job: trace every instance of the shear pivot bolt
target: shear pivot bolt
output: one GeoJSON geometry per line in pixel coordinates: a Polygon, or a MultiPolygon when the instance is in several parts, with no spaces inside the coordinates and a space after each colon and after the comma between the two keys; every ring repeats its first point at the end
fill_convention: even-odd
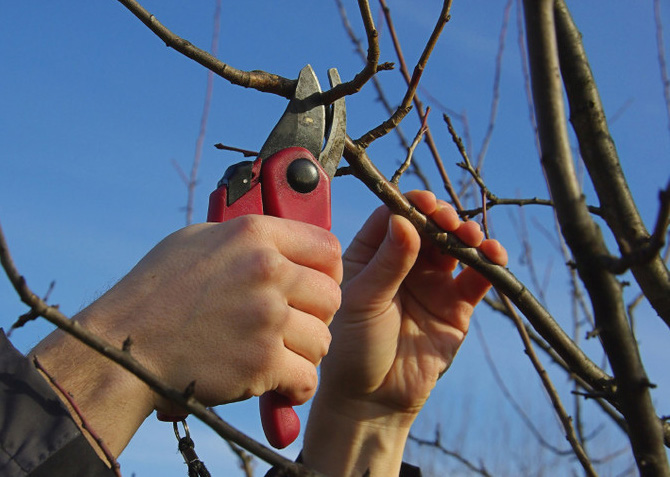
{"type": "Polygon", "coordinates": [[[319,180],[319,172],[317,167],[310,159],[304,158],[298,158],[291,163],[287,169],[287,180],[290,186],[297,192],[305,194],[313,191],[318,186],[319,180]]]}

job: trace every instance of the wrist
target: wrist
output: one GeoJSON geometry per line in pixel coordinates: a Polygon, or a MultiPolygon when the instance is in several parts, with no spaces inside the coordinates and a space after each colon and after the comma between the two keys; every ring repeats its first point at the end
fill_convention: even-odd
{"type": "Polygon", "coordinates": [[[389,413],[381,407],[363,403],[349,403],[346,410],[341,402],[335,406],[324,397],[317,395],[312,405],[305,433],[303,453],[303,461],[307,466],[327,475],[350,476],[364,475],[369,470],[370,477],[399,475],[403,454],[412,420],[400,413],[389,413]]]}
{"type": "MultiPolygon", "coordinates": [[[[37,357],[43,369],[42,373],[73,416],[73,419],[98,452],[99,448],[86,428],[90,427],[95,434],[103,440],[114,456],[118,456],[144,420],[153,411],[152,394],[149,388],[137,378],[117,364],[63,331],[57,329],[35,347],[29,355],[37,357]],[[71,396],[77,407],[76,411],[49,379],[52,379],[71,396]],[[86,420],[86,425],[82,425],[82,419],[86,420]]],[[[85,318],[86,312],[82,312],[76,319],[88,329],[85,318]]],[[[99,335],[106,339],[110,337],[99,335]]]]}

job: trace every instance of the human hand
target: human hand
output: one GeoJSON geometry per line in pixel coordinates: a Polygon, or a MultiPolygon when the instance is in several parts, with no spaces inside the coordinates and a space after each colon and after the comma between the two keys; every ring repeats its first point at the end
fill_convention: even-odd
{"type": "MultiPolygon", "coordinates": [[[[490,283],[476,271],[467,267],[454,277],[457,260],[441,253],[430,243],[423,243],[415,229],[407,220],[381,206],[367,221],[344,255],[343,301],[331,327],[333,341],[330,352],[323,362],[320,387],[312,407],[305,440],[305,462],[322,471],[346,475],[351,471],[343,454],[331,451],[340,460],[334,461],[321,441],[326,429],[331,429],[328,435],[338,434],[333,426],[340,426],[348,442],[361,441],[351,447],[367,448],[367,455],[352,456],[349,464],[362,473],[371,467],[374,475],[391,475],[390,465],[401,456],[408,430],[442,373],[448,368],[465,337],[473,309],[490,288],[490,283]],[[397,452],[382,452],[373,464],[375,452],[370,447],[381,439],[385,441],[383,448],[387,451],[395,447],[397,452]]],[[[443,229],[456,235],[467,245],[478,248],[494,263],[505,266],[508,255],[496,240],[484,240],[478,224],[472,221],[462,222],[450,205],[436,199],[432,193],[415,191],[406,195],[411,202],[443,229]]]]}
{"type": "MultiPolygon", "coordinates": [[[[316,367],[330,345],[329,324],[340,303],[341,259],[339,243],[332,234],[316,226],[272,217],[248,215],[222,224],[209,223],[190,226],[169,236],[144,257],[130,273],[104,295],[75,318],[84,326],[119,347],[128,336],[132,339],[131,354],[172,388],[184,389],[195,380],[194,397],[207,406],[244,399],[273,389],[298,405],[315,393],[317,381],[316,367]]],[[[82,374],[95,374],[113,365],[71,338],[57,332],[34,350],[46,368],[62,382],[69,381],[76,401],[81,405],[90,386],[82,374]],[[68,370],[63,361],[82,365],[68,370]],[[93,368],[84,373],[84,362],[93,368]]],[[[168,414],[180,414],[179,410],[138,382],[126,372],[122,377],[117,369],[114,376],[115,389],[133,393],[110,406],[122,407],[141,422],[154,408],[168,414]]],[[[106,425],[103,415],[100,424],[92,423],[98,431],[106,425]]],[[[118,422],[110,424],[117,435],[121,426],[118,422]]],[[[103,414],[109,409],[98,409],[103,414]]]]}
{"type": "MultiPolygon", "coordinates": [[[[467,267],[454,277],[457,259],[439,253],[431,244],[423,243],[414,227],[404,218],[391,214],[385,206],[374,213],[356,237],[344,256],[345,276],[343,286],[343,302],[332,327],[334,344],[323,365],[323,392],[334,393],[343,404],[361,402],[407,413],[408,421],[421,409],[438,378],[450,365],[466,334],[473,309],[490,288],[490,283],[476,271],[467,267]]],[[[478,224],[473,221],[461,222],[452,207],[445,202],[437,201],[432,193],[415,191],[407,195],[417,208],[427,215],[446,231],[454,233],[467,245],[478,248],[494,263],[505,266],[508,255],[496,240],[485,240],[478,224]]],[[[350,409],[361,410],[360,403],[350,409]]]]}

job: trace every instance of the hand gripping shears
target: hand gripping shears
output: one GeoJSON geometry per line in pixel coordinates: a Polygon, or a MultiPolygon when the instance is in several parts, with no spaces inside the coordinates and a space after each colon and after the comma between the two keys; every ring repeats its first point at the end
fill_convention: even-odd
{"type": "MultiPolygon", "coordinates": [[[[243,161],[228,168],[209,199],[208,222],[223,222],[245,214],[269,215],[306,222],[331,230],[330,182],[335,174],[343,152],[346,133],[346,112],[344,98],[339,99],[331,106],[327,107],[320,103],[321,89],[317,78],[311,66],[307,65],[300,72],[295,91],[284,113],[267,139],[255,161],[243,161]]],[[[269,443],[277,448],[284,448],[297,438],[300,428],[300,422],[288,399],[274,391],[261,395],[259,402],[262,425],[269,443]]],[[[337,70],[333,68],[328,71],[331,88],[341,82],[337,70]]]]}

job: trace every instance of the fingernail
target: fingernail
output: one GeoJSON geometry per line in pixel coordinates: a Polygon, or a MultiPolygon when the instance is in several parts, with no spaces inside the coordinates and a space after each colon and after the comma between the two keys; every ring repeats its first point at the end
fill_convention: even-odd
{"type": "Polygon", "coordinates": [[[398,226],[394,224],[395,220],[393,215],[392,214],[389,218],[388,229],[388,234],[390,239],[392,243],[397,244],[398,244],[398,237],[396,227],[398,226]]]}

